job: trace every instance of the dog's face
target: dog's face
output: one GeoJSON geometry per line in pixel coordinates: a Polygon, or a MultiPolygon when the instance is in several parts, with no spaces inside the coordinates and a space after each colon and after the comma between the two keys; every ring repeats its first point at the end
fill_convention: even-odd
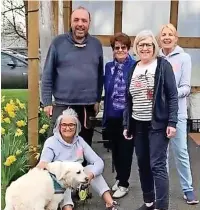
{"type": "Polygon", "coordinates": [[[84,171],[84,168],[80,163],[76,162],[67,162],[54,161],[56,162],[49,163],[47,167],[48,171],[56,176],[57,180],[64,186],[62,187],[68,188],[68,187],[76,189],[81,183],[86,183],[88,182],[88,178],[84,171]]]}

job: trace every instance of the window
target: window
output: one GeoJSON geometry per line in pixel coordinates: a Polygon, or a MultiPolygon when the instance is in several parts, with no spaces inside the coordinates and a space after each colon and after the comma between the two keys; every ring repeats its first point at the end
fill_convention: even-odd
{"type": "Polygon", "coordinates": [[[15,59],[11,56],[4,53],[1,53],[1,66],[4,67],[8,67],[8,64],[16,64],[16,59],[15,59]]]}
{"type": "Polygon", "coordinates": [[[11,64],[16,65],[12,67],[27,67],[27,64],[22,61],[19,59],[14,57],[14,56],[6,54],[7,53],[1,53],[1,66],[5,68],[6,67],[8,68],[11,64]]]}
{"type": "Polygon", "coordinates": [[[184,37],[184,36],[189,37],[199,37],[200,35],[200,2],[198,1],[179,1],[178,22],[178,32],[179,36],[184,37]]]}
{"type": "Polygon", "coordinates": [[[72,11],[80,6],[87,8],[91,15],[91,21],[89,33],[92,35],[112,35],[114,32],[114,17],[115,5],[115,1],[72,1],[72,11]]]}
{"type": "Polygon", "coordinates": [[[142,1],[134,0],[132,1],[123,1],[122,31],[130,36],[136,36],[141,30],[150,29],[155,35],[159,32],[160,26],[169,22],[170,12],[170,0],[166,1],[142,1]]]}

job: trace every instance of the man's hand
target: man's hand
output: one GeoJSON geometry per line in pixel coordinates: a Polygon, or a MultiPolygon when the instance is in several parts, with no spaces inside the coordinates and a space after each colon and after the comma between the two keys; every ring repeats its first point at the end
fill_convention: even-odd
{"type": "Polygon", "coordinates": [[[95,117],[99,112],[99,109],[100,105],[98,102],[94,104],[95,117]]]}
{"type": "Polygon", "coordinates": [[[48,117],[52,116],[53,106],[46,106],[45,108],[44,106],[44,111],[48,117]]]}
{"type": "Polygon", "coordinates": [[[128,136],[128,130],[126,128],[123,132],[123,134],[125,138],[125,139],[130,140],[134,137],[131,135],[132,136],[128,136]]]}
{"type": "Polygon", "coordinates": [[[166,134],[168,138],[172,138],[175,137],[176,133],[176,129],[173,127],[168,126],[166,130],[166,134]]]}
{"type": "Polygon", "coordinates": [[[48,163],[43,161],[41,161],[41,163],[40,161],[36,167],[40,169],[45,169],[46,168],[48,163]]]}

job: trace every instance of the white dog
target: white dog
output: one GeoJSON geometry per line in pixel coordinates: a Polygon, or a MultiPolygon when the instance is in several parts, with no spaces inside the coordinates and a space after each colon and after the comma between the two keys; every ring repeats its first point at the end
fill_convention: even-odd
{"type": "Polygon", "coordinates": [[[55,194],[54,186],[53,181],[49,172],[55,175],[58,182],[64,188],[72,188],[76,189],[80,183],[86,183],[88,180],[87,175],[85,174],[83,166],[77,162],[64,162],[54,161],[56,162],[48,163],[47,170],[43,170],[38,168],[31,169],[29,172],[10,184],[12,185],[7,188],[5,197],[6,203],[5,210],[57,210],[59,203],[63,198],[63,194],[55,194]]]}

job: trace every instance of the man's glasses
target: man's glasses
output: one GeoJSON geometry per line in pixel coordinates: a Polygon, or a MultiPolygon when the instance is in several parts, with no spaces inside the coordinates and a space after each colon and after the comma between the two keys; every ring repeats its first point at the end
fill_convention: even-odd
{"type": "Polygon", "coordinates": [[[63,128],[67,128],[67,126],[70,130],[74,130],[76,126],[76,124],[70,123],[69,124],[65,123],[61,123],[60,126],[63,128]]]}
{"type": "Polygon", "coordinates": [[[125,46],[116,46],[115,45],[114,50],[119,51],[121,49],[123,51],[124,51],[128,48],[125,46]]]}
{"type": "Polygon", "coordinates": [[[146,45],[147,48],[151,48],[155,45],[152,43],[140,43],[142,44],[138,44],[138,47],[141,49],[145,47],[146,45]]]}

